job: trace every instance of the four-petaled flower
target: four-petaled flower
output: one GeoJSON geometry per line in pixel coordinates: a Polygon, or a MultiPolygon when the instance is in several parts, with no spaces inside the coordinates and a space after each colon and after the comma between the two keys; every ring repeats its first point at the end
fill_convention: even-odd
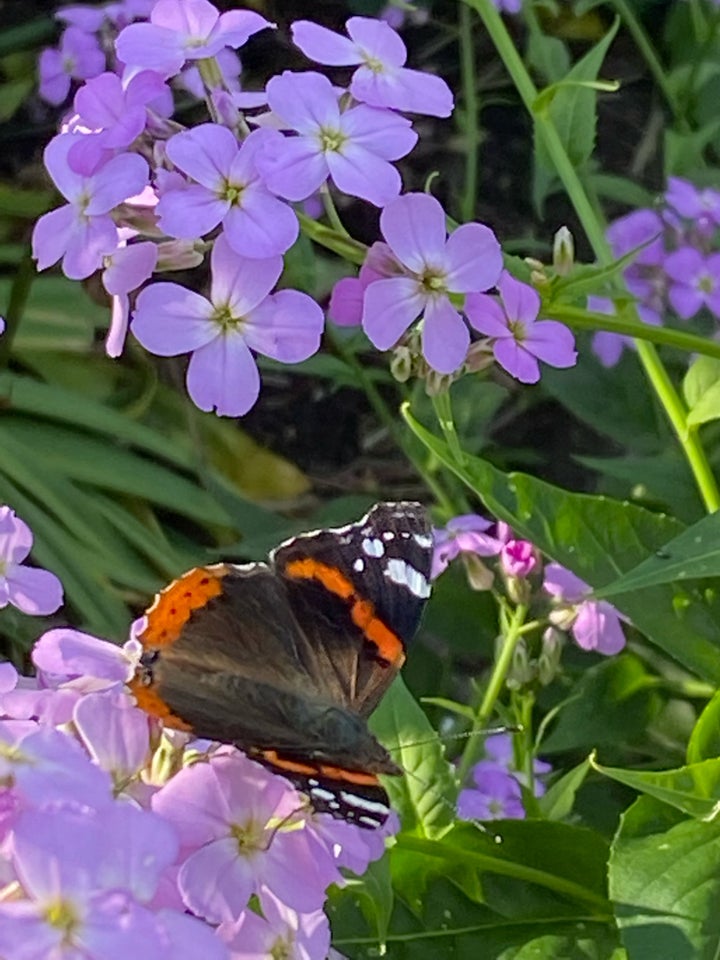
{"type": "Polygon", "coordinates": [[[500,295],[500,303],[488,295],[470,293],[465,304],[465,310],[472,327],[492,338],[494,358],[509,374],[524,383],[536,383],[540,377],[539,360],[559,368],[574,366],[577,358],[572,332],[560,322],[549,320],[537,320],[540,308],[540,298],[536,290],[504,271],[497,284],[500,295]]]}
{"type": "Polygon", "coordinates": [[[502,257],[499,243],[491,229],[479,223],[460,225],[448,238],[445,222],[445,213],[438,200],[426,194],[410,193],[397,198],[386,206],[380,217],[381,230],[390,249],[404,269],[404,275],[371,282],[365,292],[362,323],[367,336],[379,350],[392,348],[414,321],[421,318],[422,351],[429,365],[439,373],[452,373],[464,362],[470,341],[468,328],[451,297],[489,289],[496,283],[502,269],[502,257]]]}
{"type": "Polygon", "coordinates": [[[549,618],[563,629],[569,629],[576,642],[582,649],[608,655],[616,654],[625,647],[626,642],[620,621],[624,619],[608,601],[587,599],[592,591],[590,586],[570,571],[556,563],[550,563],[544,568],[544,588],[553,598],[555,609],[549,618]]]}
{"type": "Polygon", "coordinates": [[[212,279],[210,299],[174,283],[155,283],[144,289],[138,297],[131,329],[143,346],[151,352],[164,356],[192,352],[187,374],[188,393],[202,410],[216,409],[219,415],[238,416],[245,414],[256,402],[260,388],[259,372],[251,350],[287,363],[302,361],[318,351],[323,325],[322,309],[309,296],[294,290],[282,290],[273,295],[269,294],[282,273],[283,261],[280,256],[260,260],[240,257],[231,248],[223,235],[215,241],[211,259],[212,279]]]}
{"type": "Polygon", "coordinates": [[[32,549],[33,537],[31,530],[8,506],[0,506],[0,609],[10,603],[26,614],[43,615],[54,613],[63,602],[63,589],[59,580],[51,571],[27,566],[23,562],[32,549]]]}
{"type": "Polygon", "coordinates": [[[682,319],[688,319],[695,315],[704,304],[716,317],[720,317],[720,252],[705,257],[699,250],[689,246],[685,246],[669,254],[664,263],[665,272],[672,280],[667,294],[670,302],[677,313],[682,319]]]}

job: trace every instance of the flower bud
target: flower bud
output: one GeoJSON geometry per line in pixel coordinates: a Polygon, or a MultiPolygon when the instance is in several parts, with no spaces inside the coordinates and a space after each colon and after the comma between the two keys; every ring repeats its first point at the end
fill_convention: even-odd
{"type": "Polygon", "coordinates": [[[554,626],[563,631],[569,631],[577,617],[578,610],[576,605],[570,604],[561,604],[551,610],[548,616],[550,623],[554,626]]]}
{"type": "Polygon", "coordinates": [[[412,353],[408,347],[403,345],[398,345],[394,351],[390,366],[390,371],[395,380],[401,383],[407,382],[412,375],[414,366],[412,353]]]}
{"type": "Polygon", "coordinates": [[[491,589],[494,578],[494,574],[492,570],[487,567],[483,561],[478,555],[464,551],[461,555],[466,571],[468,582],[472,589],[478,591],[483,591],[491,589]]]}
{"type": "Polygon", "coordinates": [[[203,252],[197,249],[195,241],[189,240],[173,240],[163,242],[158,245],[158,260],[156,268],[156,272],[190,269],[198,266],[203,262],[204,256],[203,252]]]}
{"type": "Polygon", "coordinates": [[[530,658],[527,647],[522,637],[517,643],[513,652],[512,663],[508,673],[507,684],[510,689],[518,689],[531,683],[535,677],[536,670],[534,665],[530,658]]]}
{"type": "Polygon", "coordinates": [[[549,627],[544,632],[542,638],[542,649],[537,662],[539,683],[545,686],[552,682],[557,674],[560,666],[564,641],[563,635],[553,627],[549,627]]]}
{"type": "Polygon", "coordinates": [[[574,238],[570,231],[566,226],[562,226],[555,234],[553,242],[553,266],[557,274],[564,277],[570,274],[574,264],[574,238]]]}
{"type": "Polygon", "coordinates": [[[537,555],[533,544],[528,541],[522,540],[510,539],[503,545],[500,555],[500,563],[503,571],[508,577],[525,578],[537,567],[537,555]]]}

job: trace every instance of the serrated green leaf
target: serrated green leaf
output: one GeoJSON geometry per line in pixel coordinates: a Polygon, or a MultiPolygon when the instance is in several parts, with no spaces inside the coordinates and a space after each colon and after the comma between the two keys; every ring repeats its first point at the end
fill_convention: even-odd
{"type": "Polygon", "coordinates": [[[650,797],[642,797],[623,815],[620,828],[613,842],[609,865],[610,895],[615,904],[617,922],[630,960],[716,960],[720,941],[720,912],[716,909],[720,895],[720,873],[716,867],[720,858],[720,822],[706,822],[685,819],[679,811],[650,797]]]}
{"type": "Polygon", "coordinates": [[[641,793],[652,797],[679,810],[686,815],[702,819],[717,819],[720,811],[720,758],[713,758],[668,771],[643,771],[602,766],[591,756],[590,762],[594,770],[641,793]]]}
{"type": "MultiPolygon", "coordinates": [[[[600,497],[570,493],[527,475],[518,473],[505,474],[481,459],[468,456],[459,464],[445,443],[422,426],[403,408],[409,426],[432,453],[476,493],[494,515],[510,524],[517,534],[532,541],[546,554],[569,568],[596,589],[610,583],[660,549],[683,529],[680,523],[667,516],[654,514],[641,508],[600,497]]],[[[699,591],[691,583],[659,585],[619,596],[616,605],[656,644],[689,669],[712,682],[720,681],[720,603],[713,597],[699,591]]]]}
{"type": "Polygon", "coordinates": [[[596,591],[597,597],[608,598],[653,586],[686,580],[720,576],[720,512],[706,516],[666,543],[658,547],[654,553],[636,567],[626,572],[622,576],[596,591]]]}

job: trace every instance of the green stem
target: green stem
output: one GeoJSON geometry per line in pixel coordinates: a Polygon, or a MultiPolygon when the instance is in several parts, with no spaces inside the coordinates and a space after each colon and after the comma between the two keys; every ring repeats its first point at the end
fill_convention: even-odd
{"type": "MultiPolygon", "coordinates": [[[[516,646],[521,636],[521,630],[527,614],[527,605],[520,604],[515,609],[504,636],[502,649],[495,663],[481,703],[472,725],[472,734],[480,731],[486,726],[504,687],[512,662],[516,646]]],[[[474,738],[470,735],[457,768],[457,779],[460,784],[464,783],[470,768],[475,761],[476,749],[474,738]]]]}
{"type": "Polygon", "coordinates": [[[687,111],[691,111],[694,106],[694,91],[701,68],[706,62],[714,44],[718,27],[720,23],[720,8],[709,17],[705,36],[693,59],[684,92],[684,99],[687,111]]]}
{"type": "Polygon", "coordinates": [[[432,396],[433,407],[442,431],[450,450],[458,464],[462,465],[464,461],[464,453],[458,437],[453,415],[450,393],[450,388],[432,396]]]}
{"type": "Polygon", "coordinates": [[[668,105],[678,126],[683,130],[689,130],[689,125],[681,105],[667,81],[665,71],[641,23],[635,14],[632,5],[624,0],[612,0],[614,6],[631,34],[653,77],[668,105]]]}
{"type": "Polygon", "coordinates": [[[543,317],[560,320],[569,326],[579,329],[603,330],[655,343],[668,345],[690,353],[699,353],[720,359],[720,342],[712,340],[675,328],[665,327],[656,327],[619,317],[588,311],[582,308],[555,304],[551,304],[543,308],[543,317]]]}
{"type": "MultiPolygon", "coordinates": [[[[522,99],[529,114],[534,121],[537,133],[549,155],[571,201],[600,265],[608,265],[613,262],[613,254],[605,235],[606,226],[594,208],[569,157],[551,117],[547,111],[537,112],[536,104],[538,93],[498,12],[489,0],[463,0],[478,12],[522,99]]],[[[656,391],[677,436],[708,512],[716,510],[720,504],[720,495],[705,453],[696,433],[687,429],[687,415],[683,404],[652,345],[644,341],[636,341],[639,358],[649,381],[656,391]]]]}
{"type": "Polygon", "coordinates": [[[459,11],[459,37],[464,113],[464,129],[466,141],[465,172],[464,189],[460,207],[462,222],[468,222],[474,218],[477,199],[479,132],[479,104],[477,94],[477,84],[475,72],[475,52],[473,32],[473,18],[470,8],[461,4],[459,11]]]}
{"type": "Polygon", "coordinates": [[[11,286],[9,302],[5,314],[5,330],[0,339],[0,369],[6,368],[9,362],[12,345],[25,309],[32,285],[37,275],[36,268],[28,250],[25,255],[20,262],[11,286]]]}
{"type": "Polygon", "coordinates": [[[330,224],[339,235],[349,239],[350,235],[340,219],[336,206],[326,184],[320,190],[324,209],[330,224]]]}

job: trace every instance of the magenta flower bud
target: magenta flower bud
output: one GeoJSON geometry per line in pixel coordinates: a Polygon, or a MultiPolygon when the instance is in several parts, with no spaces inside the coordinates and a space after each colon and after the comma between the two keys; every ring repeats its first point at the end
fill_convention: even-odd
{"type": "Polygon", "coordinates": [[[537,567],[537,557],[533,544],[527,541],[511,539],[504,544],[500,553],[500,561],[501,567],[506,576],[520,578],[525,578],[537,567]]]}

